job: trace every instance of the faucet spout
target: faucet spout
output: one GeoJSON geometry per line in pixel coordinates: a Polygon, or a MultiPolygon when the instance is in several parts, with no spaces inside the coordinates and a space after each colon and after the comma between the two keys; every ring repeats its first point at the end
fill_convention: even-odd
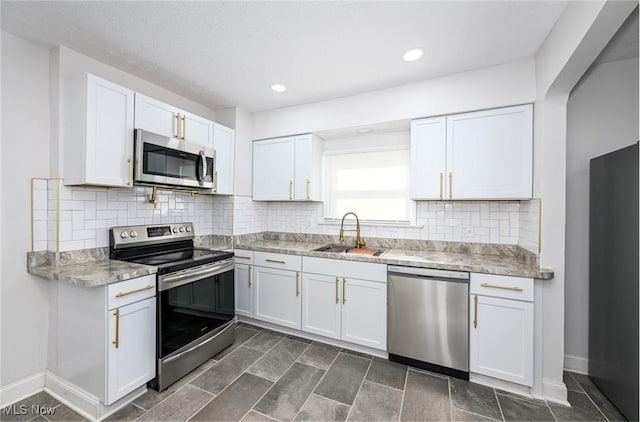
{"type": "Polygon", "coordinates": [[[356,248],[358,249],[366,246],[366,241],[360,237],[360,225],[358,216],[353,212],[347,212],[342,216],[341,226],[339,235],[339,239],[340,243],[344,242],[345,238],[344,237],[344,231],[354,231],[349,229],[345,230],[344,227],[344,222],[345,218],[349,215],[353,215],[356,220],[356,248]]]}

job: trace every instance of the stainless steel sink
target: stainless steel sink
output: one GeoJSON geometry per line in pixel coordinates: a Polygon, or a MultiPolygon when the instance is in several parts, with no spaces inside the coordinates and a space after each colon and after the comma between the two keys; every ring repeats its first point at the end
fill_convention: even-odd
{"type": "Polygon", "coordinates": [[[379,256],[386,252],[388,249],[374,248],[362,248],[358,249],[354,246],[348,246],[340,244],[328,244],[312,250],[314,251],[341,254],[346,253],[355,254],[359,254],[367,256],[379,256]]]}
{"type": "Polygon", "coordinates": [[[338,244],[328,244],[312,250],[315,251],[323,252],[336,253],[346,253],[350,250],[356,248],[353,246],[349,246],[338,244]]]}

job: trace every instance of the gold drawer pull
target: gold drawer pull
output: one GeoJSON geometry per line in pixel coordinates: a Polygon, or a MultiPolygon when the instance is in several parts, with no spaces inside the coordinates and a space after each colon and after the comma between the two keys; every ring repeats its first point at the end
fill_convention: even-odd
{"type": "Polygon", "coordinates": [[[440,200],[443,200],[443,174],[441,171],[440,173],[439,196],[440,200]]]}
{"type": "Polygon", "coordinates": [[[344,305],[346,302],[346,282],[347,282],[346,278],[343,278],[343,285],[342,289],[343,303],[344,305]]]}
{"type": "Polygon", "coordinates": [[[336,277],[335,282],[335,296],[336,304],[339,304],[339,277],[336,277]]]}
{"type": "Polygon", "coordinates": [[[252,270],[251,265],[249,265],[248,268],[248,287],[251,288],[252,286],[252,274],[251,276],[252,270]]]}
{"type": "Polygon", "coordinates": [[[175,119],[174,136],[175,138],[179,139],[179,134],[178,134],[180,122],[180,115],[176,113],[177,114],[174,114],[175,119]]]}
{"type": "Polygon", "coordinates": [[[183,115],[181,119],[182,121],[182,140],[185,141],[186,139],[186,115],[183,115]]]}
{"type": "Polygon", "coordinates": [[[127,159],[128,167],[128,171],[129,179],[127,182],[127,187],[132,188],[133,186],[133,180],[134,176],[133,171],[133,160],[131,156],[130,155],[127,159]]]}
{"type": "Polygon", "coordinates": [[[451,201],[453,195],[452,194],[452,172],[449,172],[449,198],[451,201]]]}
{"type": "Polygon", "coordinates": [[[482,283],[481,285],[482,287],[493,288],[508,290],[515,291],[523,291],[523,289],[517,286],[505,286],[497,285],[486,283],[482,283]]]}
{"type": "Polygon", "coordinates": [[[269,259],[265,259],[266,262],[277,263],[282,264],[286,264],[286,262],[284,261],[269,259]]]}
{"type": "Polygon", "coordinates": [[[126,292],[120,292],[115,295],[115,297],[119,298],[122,297],[132,294],[137,293],[142,291],[147,290],[154,288],[154,286],[152,285],[145,285],[147,286],[137,289],[126,292]]]}
{"type": "Polygon", "coordinates": [[[291,179],[289,182],[289,200],[293,200],[293,195],[292,191],[293,187],[293,182],[291,179]]]}
{"type": "Polygon", "coordinates": [[[297,298],[300,294],[300,290],[299,283],[300,273],[298,272],[296,272],[296,296],[297,298]]]}
{"type": "Polygon", "coordinates": [[[242,259],[251,259],[251,257],[247,256],[243,256],[235,255],[235,258],[242,259]]]}
{"type": "Polygon", "coordinates": [[[115,346],[116,349],[119,348],[119,320],[120,314],[119,309],[115,309],[117,310],[112,314],[115,316],[116,320],[115,334],[115,338],[112,342],[115,346]]]}
{"type": "Polygon", "coordinates": [[[309,200],[310,200],[310,185],[311,181],[308,179],[306,179],[306,199],[309,200]]]}

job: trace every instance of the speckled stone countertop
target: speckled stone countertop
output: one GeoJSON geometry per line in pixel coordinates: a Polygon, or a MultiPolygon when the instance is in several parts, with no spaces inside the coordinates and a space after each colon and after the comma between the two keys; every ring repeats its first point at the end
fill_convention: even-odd
{"type": "Polygon", "coordinates": [[[115,260],[108,259],[108,248],[96,248],[77,251],[65,252],[58,254],[47,252],[32,252],[27,254],[27,269],[29,273],[43,278],[65,282],[80,287],[96,287],[156,273],[158,268],[151,266],[115,260]]]}
{"type": "MultiPolygon", "coordinates": [[[[318,243],[308,241],[311,239],[287,240],[261,239],[244,239],[240,238],[235,241],[235,248],[267,252],[366,262],[427,268],[451,270],[542,279],[553,279],[553,271],[538,268],[535,264],[522,259],[513,254],[498,253],[492,254],[478,254],[436,250],[421,250],[390,248],[380,256],[372,256],[338,253],[318,252],[312,250],[331,242],[318,243]]],[[[372,247],[384,247],[377,245],[372,245],[372,247]]]]}

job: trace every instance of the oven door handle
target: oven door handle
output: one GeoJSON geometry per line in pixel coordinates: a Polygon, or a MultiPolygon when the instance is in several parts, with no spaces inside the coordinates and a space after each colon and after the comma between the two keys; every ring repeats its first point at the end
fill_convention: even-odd
{"type": "Polygon", "coordinates": [[[166,289],[177,287],[181,285],[189,283],[208,277],[223,273],[227,271],[230,271],[234,269],[233,259],[226,259],[208,267],[201,269],[175,275],[161,276],[159,282],[159,291],[168,290],[166,289]],[[171,286],[163,286],[166,284],[171,284],[171,286]]]}

